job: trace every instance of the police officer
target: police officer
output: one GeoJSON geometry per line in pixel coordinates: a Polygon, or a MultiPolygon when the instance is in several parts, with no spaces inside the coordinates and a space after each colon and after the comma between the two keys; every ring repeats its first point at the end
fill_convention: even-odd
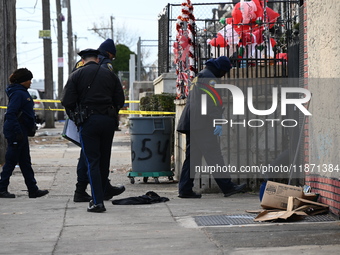
{"type": "MultiPolygon", "coordinates": [[[[87,173],[87,167],[86,162],[81,149],[80,153],[80,157],[77,166],[77,178],[76,189],[74,195],[73,202],[89,202],[92,198],[86,191],[88,183],[89,183],[87,173]]],[[[112,61],[116,55],[116,48],[113,39],[107,39],[100,45],[98,49],[99,53],[98,58],[99,56],[99,64],[103,67],[113,72],[112,61]]],[[[104,200],[108,200],[115,196],[119,195],[125,191],[125,187],[123,185],[119,186],[112,186],[110,183],[109,178],[105,184],[104,200]]],[[[79,60],[76,64],[73,70],[74,71],[84,66],[83,61],[79,60]]]]}
{"type": "Polygon", "coordinates": [[[106,211],[104,204],[104,194],[105,184],[108,178],[112,143],[115,130],[117,123],[117,115],[119,110],[124,104],[124,94],[118,77],[113,73],[99,65],[98,50],[90,49],[86,49],[77,54],[81,56],[84,66],[71,74],[64,88],[61,101],[68,113],[72,113],[75,109],[78,103],[87,113],[84,117],[85,121],[78,126],[83,154],[87,164],[88,175],[91,187],[92,198],[87,209],[88,212],[102,212],[106,211]]]}
{"type": "Polygon", "coordinates": [[[48,190],[40,190],[37,185],[32,167],[29,146],[28,136],[34,136],[36,129],[35,116],[33,108],[34,104],[33,100],[28,91],[33,77],[32,72],[25,68],[19,68],[12,73],[9,78],[10,83],[6,89],[6,93],[9,99],[9,102],[5,116],[5,121],[3,127],[3,132],[8,144],[3,169],[0,176],[0,198],[15,198],[15,194],[8,192],[8,189],[10,178],[17,164],[18,164],[22,173],[23,174],[28,191],[29,198],[35,198],[44,196],[49,193],[48,190]]]}

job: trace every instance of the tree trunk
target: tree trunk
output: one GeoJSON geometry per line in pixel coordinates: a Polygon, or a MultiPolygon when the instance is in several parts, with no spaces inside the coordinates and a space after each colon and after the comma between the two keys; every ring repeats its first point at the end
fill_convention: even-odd
{"type": "Polygon", "coordinates": [[[0,107],[1,105],[0,114],[0,130],[0,163],[1,165],[5,162],[6,142],[2,132],[2,128],[3,126],[5,109],[2,107],[7,105],[8,100],[5,91],[6,87],[9,81],[8,80],[9,75],[17,68],[16,43],[16,0],[0,0],[0,20],[1,24],[0,29],[0,64],[1,68],[0,71],[0,107]]]}

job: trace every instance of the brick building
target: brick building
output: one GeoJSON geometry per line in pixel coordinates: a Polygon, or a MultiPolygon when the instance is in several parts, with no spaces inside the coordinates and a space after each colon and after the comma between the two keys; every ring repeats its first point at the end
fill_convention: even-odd
{"type": "Polygon", "coordinates": [[[303,0],[304,18],[304,60],[303,58],[304,67],[303,74],[306,79],[306,85],[313,95],[310,108],[313,115],[306,124],[305,135],[305,162],[309,167],[311,171],[306,172],[305,180],[306,184],[311,186],[313,191],[320,194],[320,202],[328,204],[332,213],[340,216],[340,159],[339,155],[340,129],[339,125],[340,121],[340,106],[339,99],[340,93],[339,84],[340,70],[337,64],[340,53],[340,42],[337,40],[340,29],[336,24],[340,19],[339,15],[340,9],[340,2],[336,0],[321,1],[315,0],[303,0]]]}

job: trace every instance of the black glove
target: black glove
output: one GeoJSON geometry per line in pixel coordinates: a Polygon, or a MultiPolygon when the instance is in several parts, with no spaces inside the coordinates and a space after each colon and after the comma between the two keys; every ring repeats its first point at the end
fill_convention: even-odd
{"type": "Polygon", "coordinates": [[[36,123],[32,128],[31,130],[28,130],[27,134],[30,138],[31,137],[35,136],[36,130],[38,129],[36,125],[36,123]]]}

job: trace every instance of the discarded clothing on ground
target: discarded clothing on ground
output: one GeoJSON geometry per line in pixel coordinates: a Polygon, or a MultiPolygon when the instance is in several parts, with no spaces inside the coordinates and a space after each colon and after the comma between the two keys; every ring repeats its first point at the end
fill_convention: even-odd
{"type": "Polygon", "coordinates": [[[156,193],[152,191],[149,191],[144,195],[136,197],[130,197],[122,199],[117,199],[112,201],[112,204],[117,205],[128,205],[147,204],[153,204],[155,203],[166,202],[170,200],[166,197],[161,197],[156,193]]]}

